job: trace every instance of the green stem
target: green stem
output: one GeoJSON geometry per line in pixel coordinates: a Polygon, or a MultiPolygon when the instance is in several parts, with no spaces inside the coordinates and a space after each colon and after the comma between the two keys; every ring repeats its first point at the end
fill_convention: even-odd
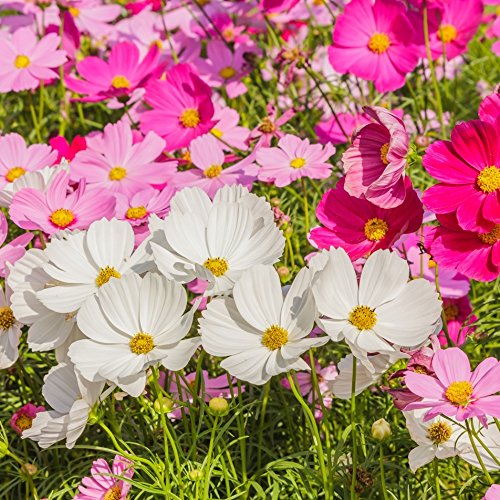
{"type": "Polygon", "coordinates": [[[477,446],[474,439],[474,430],[473,425],[469,423],[469,420],[466,420],[465,422],[468,435],[473,449],[482,470],[486,479],[491,486],[494,482],[491,477],[478,450],[477,446]]]}
{"type": "Polygon", "coordinates": [[[357,440],[356,417],[356,376],[357,366],[356,359],[357,358],[353,357],[353,370],[352,374],[351,395],[351,422],[352,444],[352,472],[350,492],[351,494],[351,500],[354,500],[356,497],[356,490],[357,468],[357,440]]]}
{"type": "Polygon", "coordinates": [[[383,495],[384,500],[388,500],[386,483],[385,479],[384,460],[383,446],[381,442],[380,445],[379,453],[380,471],[380,478],[382,497],[383,495]]]}
{"type": "Polygon", "coordinates": [[[309,232],[310,225],[309,216],[309,208],[306,188],[305,181],[304,177],[301,177],[300,182],[301,180],[301,183],[303,199],[305,218],[305,222],[306,236],[309,232]]]}
{"type": "Polygon", "coordinates": [[[213,452],[214,447],[215,435],[217,427],[219,417],[216,416],[213,424],[208,452],[205,461],[205,467],[207,471],[204,482],[204,488],[203,499],[208,499],[209,488],[210,484],[211,470],[211,460],[213,452]]]}
{"type": "Polygon", "coordinates": [[[434,479],[435,483],[436,497],[437,500],[441,500],[441,492],[439,478],[439,474],[438,459],[434,457],[433,463],[434,479]]]}
{"type": "Polygon", "coordinates": [[[260,417],[259,422],[258,439],[257,462],[257,469],[260,469],[261,465],[262,452],[263,430],[266,411],[269,398],[270,390],[270,380],[264,385],[264,390],[262,403],[260,417]]]}

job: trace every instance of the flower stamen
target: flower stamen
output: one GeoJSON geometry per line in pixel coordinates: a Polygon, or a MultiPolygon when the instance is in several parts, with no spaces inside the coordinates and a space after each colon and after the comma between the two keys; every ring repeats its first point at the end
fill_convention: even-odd
{"type": "Polygon", "coordinates": [[[388,231],[388,227],[387,223],[383,220],[379,218],[370,218],[365,224],[364,229],[364,233],[367,239],[371,241],[379,241],[384,238],[388,231]]]}
{"type": "Polygon", "coordinates": [[[265,331],[262,338],[262,344],[270,350],[276,350],[280,348],[288,342],[288,331],[282,327],[277,325],[273,325],[268,328],[265,331]]]}
{"type": "Polygon", "coordinates": [[[353,308],[349,315],[349,322],[361,331],[366,330],[370,330],[376,325],[377,321],[377,316],[374,310],[367,306],[357,306],[353,308]]]}
{"type": "Polygon", "coordinates": [[[179,120],[182,125],[187,128],[192,128],[197,127],[201,120],[200,115],[197,109],[192,108],[188,108],[180,115],[179,120]]]}
{"type": "Polygon", "coordinates": [[[387,51],[391,44],[390,40],[387,34],[383,33],[374,33],[371,37],[368,43],[368,47],[370,51],[376,54],[381,55],[387,51]]]}
{"type": "Polygon", "coordinates": [[[495,166],[490,166],[483,169],[478,175],[476,181],[477,185],[482,192],[486,193],[492,193],[500,188],[500,169],[495,166]]]}
{"type": "Polygon", "coordinates": [[[442,444],[446,442],[451,438],[452,432],[452,428],[450,424],[446,422],[442,421],[432,423],[427,430],[427,436],[433,443],[437,445],[442,444]]]}
{"type": "Polygon", "coordinates": [[[455,382],[452,382],[448,387],[445,393],[448,400],[452,403],[459,406],[467,406],[470,402],[471,397],[473,392],[473,387],[471,383],[467,381],[459,381],[455,382]]]}
{"type": "Polygon", "coordinates": [[[120,279],[121,275],[115,268],[110,266],[106,266],[106,267],[100,269],[99,273],[96,279],[95,280],[96,285],[99,287],[103,286],[105,284],[112,278],[120,279]]]}
{"type": "Polygon", "coordinates": [[[63,208],[56,210],[51,214],[49,218],[52,223],[56,226],[63,229],[67,227],[75,220],[75,216],[73,212],[67,209],[63,208]]]}
{"type": "Polygon", "coordinates": [[[209,258],[204,262],[203,266],[207,269],[216,277],[221,277],[227,272],[228,268],[228,263],[225,259],[217,257],[218,258],[209,258]]]}
{"type": "Polygon", "coordinates": [[[5,176],[5,178],[8,182],[12,182],[26,173],[25,169],[19,166],[17,166],[10,169],[5,176]]]}
{"type": "Polygon", "coordinates": [[[4,331],[8,330],[10,328],[15,324],[16,320],[12,310],[10,307],[5,306],[0,308],[0,329],[4,331]]]}
{"type": "Polygon", "coordinates": [[[141,354],[146,354],[153,350],[154,346],[154,341],[152,335],[144,332],[139,332],[133,336],[129,343],[130,348],[131,352],[138,355],[141,354]]]}

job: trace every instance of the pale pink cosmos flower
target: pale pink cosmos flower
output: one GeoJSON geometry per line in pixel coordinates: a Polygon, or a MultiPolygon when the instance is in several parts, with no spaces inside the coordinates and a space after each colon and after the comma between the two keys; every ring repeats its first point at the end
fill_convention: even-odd
{"type": "Polygon", "coordinates": [[[257,150],[256,155],[257,161],[261,166],[258,172],[258,179],[265,182],[273,182],[276,186],[281,187],[287,186],[296,180],[303,177],[308,177],[312,179],[324,179],[329,177],[331,173],[332,165],[327,163],[329,158],[335,153],[335,148],[331,143],[324,146],[317,144],[310,144],[309,139],[301,139],[293,135],[287,134],[278,142],[278,147],[266,148],[261,148],[257,150]]]}
{"type": "Polygon", "coordinates": [[[104,217],[109,219],[113,217],[115,209],[115,198],[103,188],[87,189],[83,179],[74,191],[68,194],[70,178],[68,173],[61,171],[52,181],[45,192],[32,188],[26,188],[15,193],[10,206],[10,216],[12,221],[23,229],[40,230],[50,235],[62,229],[87,229],[91,223],[104,217]]]}
{"type": "Polygon", "coordinates": [[[480,500],[498,500],[500,497],[500,484],[492,484],[488,489],[485,494],[485,496],[480,500]]]}
{"type": "Polygon", "coordinates": [[[41,80],[57,79],[59,75],[55,69],[66,61],[66,51],[57,49],[60,43],[60,37],[52,33],[45,36],[39,40],[30,28],[20,28],[11,35],[4,32],[0,32],[0,52],[2,56],[0,60],[0,92],[19,91],[38,88],[41,80]]]}
{"type": "MultiPolygon", "coordinates": [[[[13,264],[25,254],[25,248],[32,239],[34,235],[30,233],[26,233],[17,237],[13,240],[0,248],[0,277],[5,278],[7,271],[7,263],[13,264]]],[[[4,214],[0,211],[0,246],[4,243],[8,235],[8,224],[7,219],[4,214]]]]}
{"type": "Polygon", "coordinates": [[[109,35],[114,28],[110,23],[116,19],[120,14],[121,10],[121,6],[116,4],[106,4],[100,0],[73,0],[69,2],[69,11],[73,17],[76,25],[80,32],[88,32],[94,38],[101,39],[109,35]]]}
{"type": "Polygon", "coordinates": [[[284,112],[278,117],[278,109],[272,104],[268,104],[266,107],[267,116],[263,118],[260,124],[252,130],[250,138],[253,139],[259,139],[255,145],[255,149],[262,147],[270,147],[272,138],[274,137],[281,139],[285,134],[280,128],[291,119],[297,112],[293,109],[289,109],[284,112]]]}
{"type": "Polygon", "coordinates": [[[458,346],[442,350],[438,350],[435,354],[432,361],[432,367],[435,373],[435,377],[415,372],[408,372],[405,377],[405,383],[412,393],[423,398],[422,401],[411,403],[404,410],[423,409],[429,409],[425,414],[424,421],[428,421],[434,417],[442,414],[460,421],[475,417],[487,428],[487,416],[500,418],[500,395],[496,395],[500,390],[500,364],[498,360],[492,357],[484,359],[472,372],[467,355],[458,346]]]}
{"type": "Polygon", "coordinates": [[[236,110],[228,107],[217,108],[214,115],[214,120],[218,120],[216,126],[209,132],[220,140],[221,148],[227,151],[231,151],[232,148],[238,149],[245,152],[248,148],[247,141],[251,132],[246,127],[238,126],[240,115],[236,110]]]}
{"type": "Polygon", "coordinates": [[[10,426],[17,434],[22,435],[23,431],[31,428],[33,420],[36,416],[36,414],[45,410],[45,406],[38,406],[28,403],[20,408],[14,413],[9,421],[10,426]]]}
{"type": "Polygon", "coordinates": [[[165,146],[165,141],[153,132],[148,132],[142,141],[134,141],[134,134],[129,124],[122,120],[114,124],[108,124],[104,129],[104,133],[93,137],[87,137],[87,149],[77,153],[70,166],[70,172],[73,182],[84,178],[89,185],[104,188],[113,193],[121,193],[129,197],[135,193],[153,184],[162,184],[169,180],[175,171],[176,161],[159,163],[155,161],[161,154],[165,146]]]}
{"type": "Polygon", "coordinates": [[[100,500],[105,499],[122,500],[126,500],[131,484],[127,481],[133,477],[134,472],[133,467],[133,463],[129,460],[117,454],[113,461],[111,468],[105,460],[101,458],[93,462],[91,469],[91,476],[83,478],[82,483],[79,487],[79,492],[74,498],[74,500],[100,500]],[[113,477],[112,475],[120,477],[113,477]]]}

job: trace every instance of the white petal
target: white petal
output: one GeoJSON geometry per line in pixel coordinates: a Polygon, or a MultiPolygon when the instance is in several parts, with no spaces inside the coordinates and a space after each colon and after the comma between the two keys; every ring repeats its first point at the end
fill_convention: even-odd
{"type": "Polygon", "coordinates": [[[175,347],[168,349],[166,357],[162,359],[163,366],[169,370],[174,371],[183,369],[191,359],[195,351],[201,344],[201,337],[195,337],[180,341],[175,347]]]}
{"type": "Polygon", "coordinates": [[[232,375],[241,380],[243,380],[256,385],[261,385],[268,381],[271,377],[265,371],[265,367],[267,360],[270,355],[270,351],[264,347],[259,347],[229,357],[222,361],[220,366],[228,371],[232,375]]]}
{"type": "Polygon", "coordinates": [[[421,467],[431,462],[435,458],[434,448],[431,444],[426,446],[419,446],[411,450],[408,456],[409,464],[411,470],[414,473],[421,467]]]}
{"type": "Polygon", "coordinates": [[[73,328],[73,320],[67,319],[65,315],[48,311],[48,313],[40,318],[32,324],[28,331],[28,346],[34,351],[46,351],[54,349],[64,343],[73,328]]]}
{"type": "Polygon", "coordinates": [[[88,297],[93,295],[96,292],[97,288],[95,284],[83,284],[81,285],[55,286],[37,292],[36,297],[50,310],[60,313],[71,313],[79,309],[88,297]]]}

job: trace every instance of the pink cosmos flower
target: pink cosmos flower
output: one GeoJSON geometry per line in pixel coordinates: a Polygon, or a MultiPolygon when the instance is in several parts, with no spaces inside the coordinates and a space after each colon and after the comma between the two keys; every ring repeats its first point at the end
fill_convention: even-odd
{"type": "Polygon", "coordinates": [[[402,87],[405,82],[405,76],[414,69],[418,61],[418,54],[414,43],[414,31],[410,22],[406,15],[406,10],[404,4],[396,0],[377,0],[373,3],[369,0],[352,0],[345,8],[344,12],[337,18],[333,35],[333,44],[329,49],[329,60],[335,70],[342,74],[351,73],[361,78],[374,81],[376,89],[380,92],[393,91],[402,87]]]}
{"type": "MultiPolygon", "coordinates": [[[[25,254],[25,248],[32,239],[34,235],[30,233],[26,233],[17,237],[13,240],[0,248],[0,277],[5,278],[7,273],[7,263],[13,264],[25,254]]],[[[8,223],[4,214],[0,211],[0,246],[4,243],[8,235],[8,223]]]]}
{"type": "Polygon", "coordinates": [[[74,498],[74,500],[99,500],[103,499],[126,500],[131,485],[127,480],[132,478],[134,473],[131,461],[119,455],[115,455],[111,469],[106,461],[101,458],[93,462],[91,469],[91,476],[83,478],[81,487],[79,485],[79,492],[74,498]],[[119,479],[110,475],[118,476],[124,479],[119,479]]]}
{"type": "Polygon", "coordinates": [[[460,421],[475,417],[487,428],[487,415],[496,418],[500,418],[500,395],[495,395],[500,389],[500,364],[498,360],[492,357],[484,359],[472,373],[468,357],[460,348],[454,347],[443,350],[438,350],[433,357],[432,366],[436,377],[409,371],[405,377],[405,382],[410,391],[424,399],[419,402],[410,403],[404,410],[423,409],[428,409],[424,417],[424,422],[442,414],[460,421]]]}
{"type": "Polygon", "coordinates": [[[404,177],[409,144],[409,139],[403,120],[393,113],[381,107],[365,107],[365,113],[376,121],[373,123],[369,123],[360,127],[354,132],[351,146],[344,152],[342,159],[346,174],[345,189],[351,195],[360,198],[364,197],[371,202],[384,208],[393,208],[404,202],[406,191],[404,177]]]}
{"type": "Polygon", "coordinates": [[[77,153],[71,164],[70,171],[72,180],[77,181],[84,178],[89,185],[104,188],[113,193],[118,192],[130,197],[135,193],[153,184],[161,184],[167,182],[175,171],[176,162],[172,161],[161,163],[155,161],[161,154],[165,145],[165,141],[153,132],[147,133],[143,140],[135,142],[133,132],[129,124],[123,121],[106,125],[103,134],[87,138],[87,149],[77,153]]]}
{"type": "Polygon", "coordinates": [[[327,120],[321,122],[315,127],[315,131],[321,143],[324,144],[330,142],[334,144],[344,144],[348,142],[355,129],[370,122],[369,118],[363,114],[337,113],[337,119],[333,116],[327,120]],[[342,130],[340,127],[342,124],[342,130]]]}
{"type": "Polygon", "coordinates": [[[78,100],[86,102],[97,102],[108,98],[129,95],[139,87],[144,87],[150,78],[156,75],[159,69],[158,65],[159,53],[158,47],[155,43],[141,61],[139,50],[134,43],[124,41],[112,46],[107,62],[96,56],[90,56],[77,63],[76,68],[83,80],[66,75],[65,82],[67,87],[74,92],[88,96],[78,100]]]}
{"type": "Polygon", "coordinates": [[[189,64],[178,64],[167,72],[165,80],[154,80],[149,83],[146,90],[145,100],[153,109],[145,112],[140,116],[141,129],[144,133],[154,131],[166,140],[167,151],[173,151],[179,148],[187,147],[193,139],[210,131],[217,123],[213,120],[214,108],[211,99],[211,88],[202,81],[189,64]]]}
{"type": "Polygon", "coordinates": [[[53,164],[57,158],[57,152],[52,150],[50,146],[43,144],[35,144],[28,147],[23,137],[16,133],[11,133],[0,138],[0,189],[13,182],[28,171],[34,171],[53,164]]]}
{"type": "Polygon", "coordinates": [[[288,109],[278,117],[278,109],[272,104],[267,104],[266,109],[268,115],[262,119],[261,123],[256,128],[252,130],[250,138],[258,140],[254,147],[255,150],[261,147],[270,147],[272,138],[275,137],[280,140],[285,134],[281,129],[282,125],[288,122],[297,112],[293,109],[288,109]]]}
{"type": "Polygon", "coordinates": [[[221,139],[220,144],[225,151],[231,151],[232,148],[238,149],[245,152],[248,148],[247,140],[250,134],[249,129],[239,126],[240,114],[235,110],[228,107],[216,109],[213,120],[218,120],[215,126],[210,132],[213,135],[219,139],[221,139]]]}
{"type": "Polygon", "coordinates": [[[426,191],[423,200],[427,208],[438,214],[455,212],[461,228],[472,231],[485,232],[491,228],[491,223],[500,223],[500,118],[495,124],[474,120],[458,124],[452,131],[451,141],[436,141],[428,147],[423,158],[423,164],[428,173],[440,182],[426,191]]]}
{"type": "Polygon", "coordinates": [[[500,497],[500,484],[493,484],[487,489],[485,496],[480,500],[498,500],[500,497]]]}
{"type": "Polygon", "coordinates": [[[486,97],[480,104],[478,112],[479,118],[483,121],[489,122],[495,124],[496,119],[500,116],[500,93],[497,92],[486,97]]]}
{"type": "Polygon", "coordinates": [[[66,62],[66,51],[57,49],[60,43],[60,37],[53,33],[49,34],[38,40],[31,28],[21,28],[14,32],[11,37],[7,32],[0,32],[0,52],[2,56],[0,60],[0,92],[19,91],[37,88],[41,80],[58,79],[59,75],[54,69],[66,62]]]}
{"type": "Polygon", "coordinates": [[[238,26],[234,24],[233,19],[229,16],[227,12],[216,12],[210,16],[210,20],[206,19],[201,19],[201,25],[198,24],[200,20],[192,21],[191,31],[201,38],[210,37],[208,38],[216,39],[220,37],[220,34],[229,43],[235,42],[237,44],[246,43],[251,39],[246,33],[249,29],[244,25],[238,26]]]}
{"type": "Polygon", "coordinates": [[[313,228],[310,233],[309,238],[319,249],[327,249],[332,246],[343,248],[354,261],[377,250],[391,248],[395,241],[403,234],[412,233],[418,230],[422,222],[423,216],[423,206],[409,179],[406,179],[406,188],[408,192],[403,203],[395,208],[385,209],[371,203],[367,200],[356,198],[348,194],[344,188],[344,179],[340,179],[335,188],[326,192],[319,204],[316,211],[317,217],[324,227],[313,228]]]}
{"type": "Polygon", "coordinates": [[[62,136],[57,136],[50,139],[49,143],[52,148],[58,152],[58,155],[55,163],[60,163],[63,158],[69,162],[74,159],[75,155],[80,151],[86,150],[86,141],[84,137],[77,135],[70,143],[62,136]]]}
{"type": "Polygon", "coordinates": [[[9,423],[12,428],[17,434],[22,435],[23,431],[28,429],[32,427],[32,423],[37,413],[41,412],[45,410],[45,406],[36,406],[31,403],[28,403],[16,411],[13,415],[9,421],[9,423]]]}
{"type": "MultiPolygon", "coordinates": [[[[443,307],[445,314],[449,336],[454,345],[461,346],[466,341],[467,336],[474,335],[476,329],[473,325],[478,319],[472,312],[472,306],[467,296],[456,299],[451,299],[443,297],[443,307]]],[[[448,344],[444,331],[441,331],[438,336],[441,346],[446,347],[448,344]]]]}
{"type": "Polygon", "coordinates": [[[273,13],[283,12],[284,11],[289,10],[295,6],[300,0],[261,0],[259,4],[260,10],[268,14],[273,13]]]}
{"type": "Polygon", "coordinates": [[[10,216],[13,222],[23,229],[41,230],[50,235],[62,229],[87,229],[91,223],[102,218],[112,218],[115,210],[115,198],[104,189],[95,188],[90,190],[86,188],[85,180],[82,180],[74,191],[68,194],[68,190],[70,182],[69,174],[62,171],[52,180],[46,192],[31,188],[23,189],[15,193],[10,208],[10,216]]]}
{"type": "Polygon", "coordinates": [[[100,39],[106,37],[113,30],[113,26],[109,24],[113,21],[120,15],[121,9],[120,5],[114,4],[106,4],[99,0],[69,0],[69,11],[73,17],[76,25],[81,32],[88,32],[93,38],[100,39]]]}
{"type": "Polygon", "coordinates": [[[258,179],[265,182],[272,182],[279,187],[287,186],[299,178],[306,177],[313,179],[324,179],[330,177],[332,165],[326,162],[335,152],[335,147],[329,143],[324,146],[317,144],[310,144],[309,139],[301,139],[293,135],[287,134],[279,140],[278,147],[267,148],[263,147],[257,150],[256,154],[257,162],[262,166],[258,171],[258,179]]]}
{"type": "Polygon", "coordinates": [[[139,14],[141,12],[145,9],[150,6],[152,11],[159,11],[161,8],[161,0],[132,0],[125,5],[125,8],[130,12],[135,15],[139,14]]]}

